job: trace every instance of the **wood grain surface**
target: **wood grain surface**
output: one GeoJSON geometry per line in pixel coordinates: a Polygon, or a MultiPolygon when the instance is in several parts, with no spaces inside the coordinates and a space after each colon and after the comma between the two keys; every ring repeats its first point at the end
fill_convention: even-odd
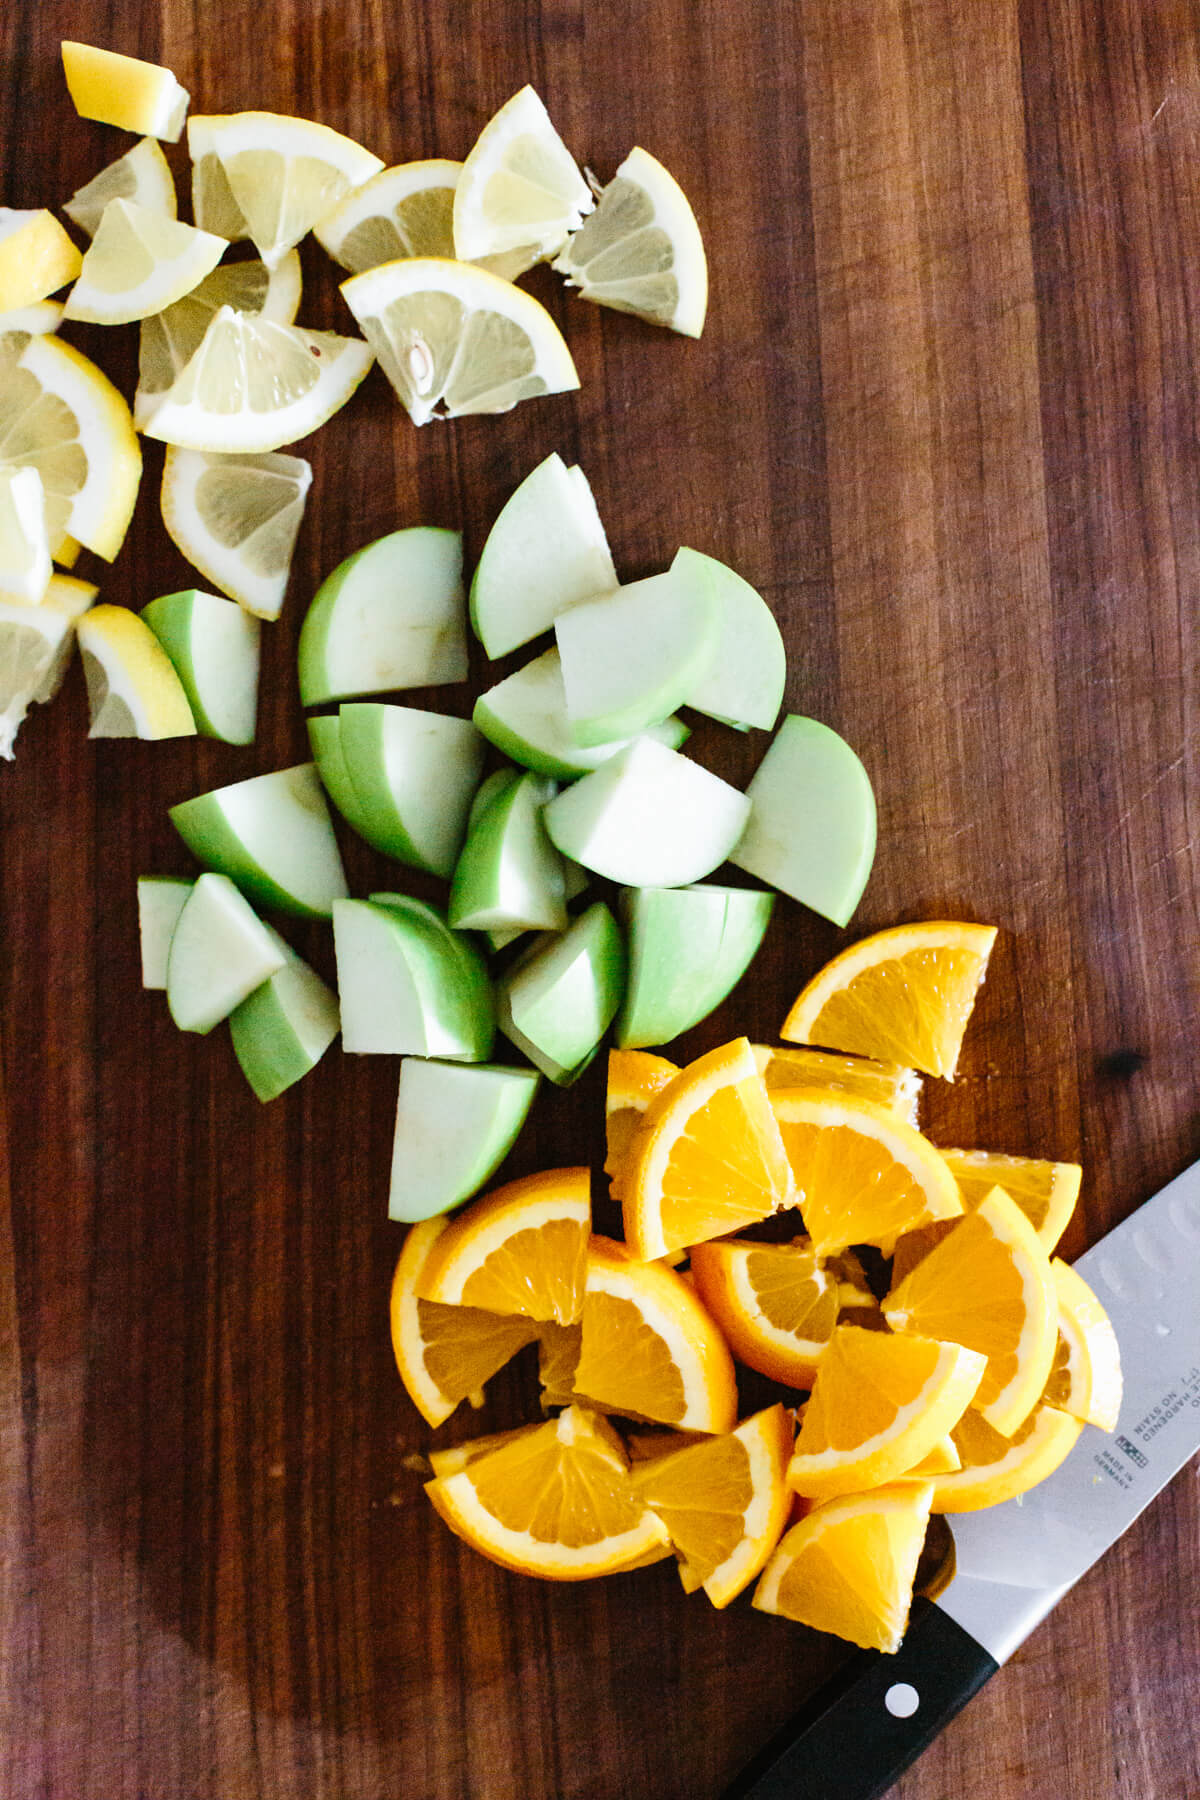
{"type": "MultiPolygon", "coordinates": [[[[1200,241],[1200,5],[1173,0],[649,0],[649,4],[206,0],[10,0],[0,13],[2,202],[56,206],[129,140],[73,116],[61,76],[58,40],[79,37],[168,63],[204,112],[262,107],[308,115],[357,137],[388,161],[464,154],[491,111],[528,79],[576,154],[605,179],[635,141],[664,159],[694,202],[711,258],[710,324],[697,345],[571,299],[545,269],[528,280],[564,328],[583,386],[500,417],[413,430],[378,373],[304,450],[316,472],[284,619],[267,630],[257,744],[88,742],[81,676],[25,726],[0,787],[0,1800],[710,1800],[844,1654],[834,1642],[736,1605],[722,1615],[683,1595],[668,1565],[572,1589],[512,1577],[460,1547],[430,1511],[411,1460],[432,1441],[398,1384],[388,1344],[385,1298],[402,1231],[385,1220],[396,1063],[332,1053],[308,1080],[266,1109],[249,1095],[224,1037],[185,1038],[139,984],[135,877],[189,869],[166,808],[197,791],[306,757],[293,665],[299,619],[320,575],[373,535],[419,521],[463,528],[471,557],[516,480],[554,448],[584,465],[625,579],[655,570],[684,542],[727,559],[765,592],[789,641],[788,705],[848,734],[877,784],[880,855],[852,933],[928,915],[993,920],[1003,931],[955,1086],[931,1083],[926,1125],[941,1140],[1083,1160],[1086,1186],[1063,1249],[1072,1257],[1199,1154],[1200,921],[1197,912],[1200,475],[1196,391],[1200,241]]],[[[896,1787],[897,1800],[1193,1800],[1200,1791],[1200,1482],[1193,1464],[896,1787]]],[[[847,935],[785,901],[739,994],[680,1046],[690,1054],[743,1030],[771,1036],[798,986],[847,935]]],[[[157,518],[160,448],[149,444],[140,507],[103,596],[135,607],[192,579],[157,518]]],[[[599,1065],[571,1093],[544,1092],[508,1171],[599,1157],[603,1078],[599,1065]]],[[[485,1409],[441,1428],[447,1442],[533,1416],[535,1374],[521,1361],[493,1383],[485,1409]]],[[[732,781],[748,779],[766,742],[700,722],[690,749],[732,781]]],[[[302,322],[347,329],[333,270],[310,241],[302,322]]],[[[131,394],[137,333],[68,332],[131,394]]],[[[381,858],[345,839],[354,892],[392,879],[381,858]]],[[[329,932],[314,925],[293,940],[328,971],[329,932]]],[[[465,687],[436,703],[466,713],[465,687]]]]}

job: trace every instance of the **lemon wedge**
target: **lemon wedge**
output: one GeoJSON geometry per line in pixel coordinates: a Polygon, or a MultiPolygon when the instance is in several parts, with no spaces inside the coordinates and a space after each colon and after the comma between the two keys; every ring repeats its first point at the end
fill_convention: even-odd
{"type": "Polygon", "coordinates": [[[82,117],[110,124],[141,135],[176,142],[181,134],[190,96],[165,67],[83,43],[63,40],[61,47],[65,79],[76,111],[82,117]]]}
{"type": "Polygon", "coordinates": [[[152,631],[137,614],[123,607],[104,604],[92,607],[78,622],[76,631],[84,665],[91,718],[90,737],[132,737],[158,739],[195,734],[196,729],[190,705],[176,671],[152,631]]]}
{"type": "MultiPolygon", "coordinates": [[[[314,234],[330,256],[351,273],[360,273],[395,259],[427,256],[454,259],[453,213],[454,197],[463,163],[444,159],[429,159],[386,168],[355,189],[314,228],[314,234]]],[[[529,267],[529,259],[520,251],[480,259],[480,265],[507,279],[529,267]]]]}
{"type": "Polygon", "coordinates": [[[12,760],[14,740],[30,704],[37,699],[65,642],[69,650],[70,618],[56,609],[0,599],[0,756],[12,760]]]}
{"type": "Polygon", "coordinates": [[[15,600],[31,604],[39,603],[49,582],[52,569],[46,526],[44,495],[41,477],[34,467],[0,469],[0,590],[15,600]]]}
{"type": "Polygon", "coordinates": [[[555,128],[539,95],[527,84],[488,121],[465,161],[456,189],[453,211],[455,254],[462,259],[475,259],[507,252],[523,251],[525,268],[558,252],[594,204],[593,194],[555,128]]]}
{"type": "Polygon", "coordinates": [[[419,426],[433,418],[506,411],[522,399],[578,388],[579,381],[571,355],[552,318],[535,298],[490,272],[470,264],[435,258],[415,258],[385,264],[343,282],[341,291],[413,422],[419,426]]]}
{"type": "Polygon", "coordinates": [[[18,210],[0,207],[0,314],[34,305],[75,279],[79,272],[82,259],[78,249],[62,226],[48,210],[18,210]]]}
{"type": "Polygon", "coordinates": [[[111,325],[140,320],[178,302],[213,270],[228,246],[226,240],[120,197],[107,204],[65,307],[66,318],[111,325]]]}
{"type": "Polygon", "coordinates": [[[52,334],[57,331],[63,312],[63,303],[49,299],[44,299],[35,303],[0,314],[0,337],[15,332],[33,335],[52,334]]]}
{"type": "Polygon", "coordinates": [[[68,622],[68,630],[32,698],[37,702],[44,703],[54,698],[61,686],[69,665],[75,642],[75,626],[78,620],[95,602],[99,591],[95,584],[56,572],[52,575],[39,607],[61,614],[68,622]]]}
{"type": "Polygon", "coordinates": [[[271,267],[350,191],[384,167],[382,161],[355,142],[316,122],[268,112],[244,112],[230,115],[198,115],[188,122],[188,145],[194,164],[214,157],[224,174],[228,195],[220,187],[211,168],[204,173],[206,218],[226,215],[230,198],[267,266],[271,267]]]}
{"type": "Polygon", "coordinates": [[[177,199],[171,171],[159,144],[154,138],[146,137],[125,154],[106,166],[71,196],[62,209],[73,222],[90,237],[94,236],[105,207],[114,199],[125,199],[172,219],[177,216],[177,199]]]}
{"type": "Polygon", "coordinates": [[[347,401],[368,371],[374,356],[362,341],[259,319],[225,305],[214,316],[197,351],[151,415],[146,427],[146,435],[182,447],[218,453],[258,453],[274,450],[314,431],[347,401]]]}
{"type": "Polygon", "coordinates": [[[143,319],[140,332],[139,381],[133,412],[135,426],[143,429],[161,396],[166,393],[198,348],[213,317],[224,306],[286,325],[294,322],[301,295],[301,265],[296,251],[289,251],[272,271],[259,259],[218,266],[181,299],[160,312],[143,319]]]}
{"type": "Polygon", "coordinates": [[[283,603],[292,555],[312,478],[311,466],[303,459],[274,453],[243,456],[219,456],[170,447],[166,452],[161,493],[162,516],[166,529],[181,552],[213,585],[259,618],[277,619],[283,603]]]}
{"type": "Polygon", "coordinates": [[[595,211],[571,237],[553,265],[585,299],[697,338],[701,333],[706,312],[708,285],[706,256],[694,213],[681,188],[663,165],[641,148],[633,148],[602,193],[595,211]]]}

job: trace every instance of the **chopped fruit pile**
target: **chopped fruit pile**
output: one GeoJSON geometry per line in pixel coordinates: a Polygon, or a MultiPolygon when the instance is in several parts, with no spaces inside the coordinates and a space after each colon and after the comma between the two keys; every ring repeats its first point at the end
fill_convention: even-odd
{"type": "Polygon", "coordinates": [[[592,1220],[587,1170],[563,1169],[516,1181],[445,1220],[414,1225],[400,1257],[392,1290],[393,1341],[402,1381],[425,1420],[440,1425],[515,1352],[537,1339],[545,1422],[431,1452],[430,1499],[450,1527],[481,1553],[519,1572],[567,1580],[628,1570],[674,1552],[683,1586],[723,1608],[755,1580],[754,1606],[887,1652],[900,1647],[930,1515],[975,1510],[1025,1493],[1062,1463],[1087,1422],[1112,1431],[1121,1399],[1120,1356],[1109,1320],[1081,1276],[1051,1254],[1079,1188],[1079,1167],[995,1153],[937,1149],[913,1122],[920,1088],[915,1063],[953,1068],[995,933],[944,923],[879,934],[836,960],[804,990],[822,996],[802,1031],[830,1049],[775,1049],[737,1040],[681,1068],[659,1054],[617,1049],[609,1057],[606,1173],[624,1218],[625,1242],[600,1234],[592,1220]],[[739,1420],[737,1365],[778,1383],[779,1399],[739,1420]],[[847,1054],[836,994],[865,970],[887,971],[854,996],[855,1054],[847,1054]],[[939,947],[974,956],[945,970],[939,947]]]}

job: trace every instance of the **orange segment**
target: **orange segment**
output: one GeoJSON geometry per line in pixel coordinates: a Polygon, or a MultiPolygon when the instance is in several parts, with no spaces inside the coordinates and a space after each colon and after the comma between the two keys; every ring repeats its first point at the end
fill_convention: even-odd
{"type": "Polygon", "coordinates": [[[417,1290],[423,1299],[568,1324],[580,1318],[590,1225],[590,1176],[585,1167],[552,1170],[513,1181],[464,1209],[440,1237],[420,1279],[417,1290]]]}
{"type": "Polygon", "coordinates": [[[1116,1427],[1123,1391],[1120,1351],[1116,1335],[1103,1307],[1082,1276],[1057,1257],[1050,1264],[1058,1303],[1056,1351],[1042,1398],[1043,1402],[1110,1433],[1116,1427]]]}
{"type": "Polygon", "coordinates": [[[407,1234],[393,1277],[390,1299],[391,1335],[397,1368],[413,1403],[429,1425],[437,1426],[449,1416],[462,1399],[477,1392],[493,1374],[536,1335],[536,1328],[529,1320],[499,1316],[471,1307],[441,1305],[418,1298],[416,1290],[433,1248],[448,1227],[440,1217],[414,1225],[407,1234]]]}
{"type": "Polygon", "coordinates": [[[732,1360],[722,1336],[690,1284],[665,1264],[639,1262],[625,1246],[603,1237],[592,1237],[588,1258],[580,1356],[573,1381],[578,1394],[624,1415],[711,1433],[729,1431],[736,1420],[736,1387],[732,1360]]]}
{"type": "Polygon", "coordinates": [[[886,1107],[917,1128],[922,1079],[915,1069],[809,1048],[755,1045],[752,1049],[769,1092],[775,1088],[812,1087],[853,1094],[886,1107]]]}
{"type": "Polygon", "coordinates": [[[900,1647],[907,1624],[917,1566],[926,1532],[934,1489],[932,1483],[904,1482],[825,1502],[788,1531],[769,1562],[753,1598],[754,1607],[839,1636],[865,1648],[895,1653],[900,1647]]]}
{"type": "Polygon", "coordinates": [[[966,1207],[975,1207],[996,1185],[1002,1188],[1027,1216],[1047,1254],[1054,1249],[1072,1215],[1078,1199],[1082,1177],[1081,1165],[984,1151],[951,1149],[940,1152],[958,1183],[966,1207]]]}
{"type": "Polygon", "coordinates": [[[783,1531],[791,1499],[784,1475],[795,1432],[784,1407],[778,1404],[746,1420],[733,1431],[646,1461],[632,1468],[631,1479],[637,1491],[663,1521],[682,1568],[688,1571],[687,1590],[702,1586],[714,1606],[722,1609],[758,1575],[783,1531]]]}
{"type": "Polygon", "coordinates": [[[812,1044],[914,1068],[935,1076],[953,1078],[964,1033],[987,967],[997,929],[976,924],[935,921],[894,928],[876,934],[846,949],[805,986],[785,1019],[779,1035],[793,1043],[812,1044]]]}
{"type": "Polygon", "coordinates": [[[840,1303],[839,1282],[820,1264],[809,1240],[801,1239],[787,1246],[733,1239],[694,1245],[689,1262],[696,1290],[721,1329],[735,1357],[744,1364],[790,1387],[810,1388],[821,1358],[837,1322],[840,1303]]]}
{"type": "Polygon", "coordinates": [[[974,1408],[967,1411],[950,1434],[963,1464],[960,1470],[936,1477],[932,1510],[938,1513],[974,1511],[1008,1500],[1028,1491],[1059,1467],[1076,1443],[1082,1429],[1082,1422],[1045,1404],[1036,1408],[1010,1438],[997,1433],[974,1408]]]}
{"type": "Polygon", "coordinates": [[[883,1314],[893,1328],[964,1345],[987,1356],[987,1370],[972,1403],[994,1429],[1008,1435],[1015,1431],[1037,1403],[1050,1372],[1057,1337],[1057,1295],[1048,1259],[1027,1219],[1003,1191],[997,1187],[975,1210],[965,1216],[889,1294],[883,1303],[883,1314]]]}
{"type": "Polygon", "coordinates": [[[606,1098],[606,1152],[605,1171],[609,1176],[613,1199],[620,1199],[620,1178],[631,1151],[634,1138],[650,1102],[679,1072],[677,1065],[658,1055],[643,1050],[613,1050],[609,1053],[606,1098]]]}
{"type": "Polygon", "coordinates": [[[626,1239],[633,1251],[644,1260],[736,1230],[764,1218],[792,1200],[791,1173],[767,1095],[748,1041],[742,1037],[690,1063],[650,1102],[623,1185],[622,1198],[626,1239]]]}
{"type": "Polygon", "coordinates": [[[860,1491],[895,1480],[924,1458],[959,1420],[978,1387],[986,1365],[984,1356],[972,1350],[915,1336],[900,1337],[843,1324],[836,1329],[823,1358],[802,1422],[787,1480],[799,1493],[819,1499],[860,1491]]]}
{"type": "Polygon", "coordinates": [[[880,1244],[923,1223],[962,1214],[962,1203],[956,1184],[936,1150],[917,1132],[893,1113],[865,1099],[811,1089],[777,1089],[770,1098],[791,1166],[806,1227],[819,1254],[824,1256],[858,1243],[880,1244]]]}
{"type": "Polygon", "coordinates": [[[552,1320],[541,1323],[538,1333],[539,1353],[539,1381],[541,1389],[541,1403],[543,1410],[569,1403],[575,1399],[574,1379],[580,1353],[581,1329],[580,1324],[560,1325],[552,1320]]]}

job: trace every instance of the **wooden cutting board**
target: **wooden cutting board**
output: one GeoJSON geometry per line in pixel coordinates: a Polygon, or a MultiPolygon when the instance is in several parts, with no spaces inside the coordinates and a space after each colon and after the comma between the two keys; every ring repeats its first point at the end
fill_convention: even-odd
{"type": "MultiPolygon", "coordinates": [[[[88,742],[82,679],[30,720],[0,778],[0,1745],[2,1800],[710,1800],[843,1655],[840,1645],[736,1605],[723,1615],[683,1596],[668,1565],[576,1589],[514,1578],[460,1548],[423,1500],[416,1460],[431,1440],[396,1381],[386,1331],[386,1288],[402,1235],[384,1216],[396,1063],[331,1054],[304,1085],[260,1109],[222,1038],[184,1038],[138,981],[135,877],[189,869],[166,808],[193,793],[306,757],[293,665],[299,620],[321,574],[374,535],[417,521],[463,528],[471,557],[516,480],[554,448],[584,465],[626,579],[655,570],[684,542],[723,557],[763,590],[787,633],[790,709],[825,719],[859,748],[879,793],[880,855],[852,932],[931,915],[996,921],[1002,933],[956,1085],[930,1084],[926,1125],[940,1140],[1084,1160],[1084,1199],[1063,1247],[1072,1257],[1200,1152],[1195,1075],[1200,958],[1197,906],[1200,469],[1195,387],[1200,218],[1200,7],[1129,0],[654,0],[654,5],[423,3],[11,0],[1,16],[5,204],[58,204],[130,140],[73,116],[60,75],[58,40],[85,38],[168,63],[204,112],[263,107],[321,118],[393,161],[464,154],[494,107],[531,80],[578,157],[605,179],[635,141],[666,160],[695,204],[711,257],[711,321],[698,345],[571,299],[546,270],[528,281],[564,326],[583,385],[505,416],[413,430],[379,375],[308,445],[315,478],[284,619],[267,630],[257,744],[88,742]]],[[[901,1800],[1184,1800],[1200,1791],[1200,1509],[1193,1465],[894,1790],[901,1800]]],[[[680,1045],[690,1055],[743,1030],[769,1037],[799,985],[848,935],[781,901],[767,947],[733,1000],[680,1045]]],[[[160,448],[148,444],[142,501],[103,597],[134,606],[192,581],[156,516],[160,448]]],[[[544,1092],[510,1173],[600,1155],[600,1065],[570,1093],[544,1092]]],[[[485,1409],[442,1428],[444,1442],[531,1417],[536,1383],[524,1363],[495,1381],[485,1409]]],[[[700,723],[691,750],[732,781],[748,779],[766,743],[700,723]]],[[[308,243],[303,322],[348,329],[332,269],[308,243]]],[[[131,393],[137,334],[88,328],[68,334],[131,393]]],[[[346,840],[354,891],[392,879],[380,858],[346,840]]],[[[328,933],[313,927],[294,941],[328,969],[328,933]]]]}

